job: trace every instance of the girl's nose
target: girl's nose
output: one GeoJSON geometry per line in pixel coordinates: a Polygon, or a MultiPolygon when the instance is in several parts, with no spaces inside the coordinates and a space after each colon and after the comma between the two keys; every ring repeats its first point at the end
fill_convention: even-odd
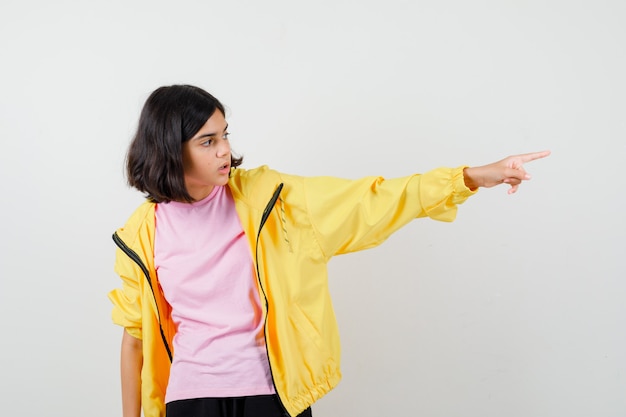
{"type": "Polygon", "coordinates": [[[221,157],[227,155],[230,151],[230,145],[228,141],[224,140],[220,140],[218,144],[217,153],[217,155],[221,157]]]}

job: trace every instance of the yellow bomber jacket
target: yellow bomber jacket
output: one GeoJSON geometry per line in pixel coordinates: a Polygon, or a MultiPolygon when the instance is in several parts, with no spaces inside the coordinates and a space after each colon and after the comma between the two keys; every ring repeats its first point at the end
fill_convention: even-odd
{"type": "MultiPolygon", "coordinates": [[[[379,177],[368,177],[357,180],[350,180],[327,177],[301,177],[283,174],[263,166],[252,170],[234,169],[228,184],[235,201],[236,209],[249,242],[256,268],[258,286],[264,308],[267,351],[275,388],[283,405],[291,416],[296,416],[336,386],[341,378],[339,334],[327,284],[327,263],[332,256],[374,247],[386,240],[393,232],[417,217],[428,217],[443,221],[453,221],[458,206],[474,193],[464,185],[463,168],[439,168],[427,173],[389,180],[379,177]]],[[[154,203],[144,202],[131,216],[124,227],[116,231],[113,238],[117,246],[115,270],[122,280],[122,286],[110,292],[109,297],[114,304],[112,315],[114,323],[123,326],[129,334],[143,341],[142,387],[142,406],[145,417],[163,417],[165,413],[164,399],[172,355],[172,339],[176,331],[170,315],[170,308],[163,296],[154,267],[153,250],[155,232],[154,203]]]]}

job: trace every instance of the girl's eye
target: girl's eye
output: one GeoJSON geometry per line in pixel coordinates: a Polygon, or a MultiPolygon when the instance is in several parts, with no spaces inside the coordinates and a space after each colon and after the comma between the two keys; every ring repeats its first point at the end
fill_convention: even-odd
{"type": "Polygon", "coordinates": [[[230,135],[230,133],[229,132],[225,132],[223,136],[223,139],[228,140],[228,139],[230,135]]]}
{"type": "Polygon", "coordinates": [[[209,139],[201,143],[201,145],[206,147],[210,146],[213,141],[212,139],[209,139]]]}

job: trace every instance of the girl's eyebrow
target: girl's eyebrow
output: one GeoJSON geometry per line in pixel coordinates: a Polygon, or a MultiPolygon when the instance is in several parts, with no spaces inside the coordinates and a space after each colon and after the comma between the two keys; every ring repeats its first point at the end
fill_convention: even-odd
{"type": "MultiPolygon", "coordinates": [[[[203,134],[193,139],[194,140],[198,140],[207,137],[213,137],[217,135],[219,133],[215,132],[212,132],[214,133],[209,133],[203,134]]],[[[226,124],[225,129],[224,127],[223,132],[226,132],[228,129],[228,124],[226,124]]]]}

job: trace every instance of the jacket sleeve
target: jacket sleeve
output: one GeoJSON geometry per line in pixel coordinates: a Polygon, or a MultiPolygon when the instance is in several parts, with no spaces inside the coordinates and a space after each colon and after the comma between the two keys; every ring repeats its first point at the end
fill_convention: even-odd
{"type": "Polygon", "coordinates": [[[427,173],[387,180],[381,177],[368,177],[357,180],[349,180],[325,177],[306,178],[303,183],[307,209],[318,241],[326,257],[370,248],[380,244],[398,229],[417,217],[429,217],[436,220],[451,222],[456,218],[457,205],[462,203],[475,192],[464,186],[463,167],[455,168],[439,168],[427,173]]]}
{"type": "Polygon", "coordinates": [[[122,281],[122,287],[113,290],[107,295],[113,304],[112,317],[114,323],[124,327],[131,336],[140,339],[142,338],[141,330],[142,316],[141,299],[139,287],[139,280],[141,277],[139,269],[128,257],[124,252],[118,249],[116,253],[115,267],[115,271],[120,277],[122,281]]]}

